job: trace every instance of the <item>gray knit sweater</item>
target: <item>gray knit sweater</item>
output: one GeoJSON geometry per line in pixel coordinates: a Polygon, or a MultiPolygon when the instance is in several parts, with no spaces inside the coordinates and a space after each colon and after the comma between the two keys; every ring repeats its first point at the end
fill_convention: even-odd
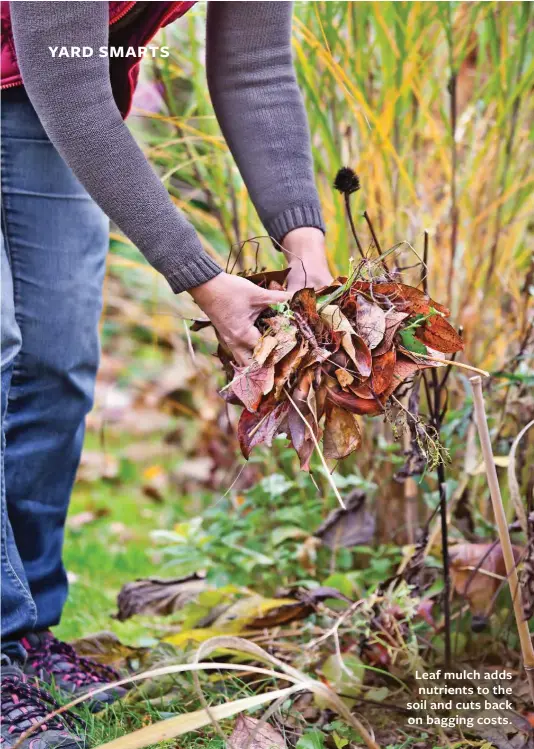
{"type": "MultiPolygon", "coordinates": [[[[202,247],[195,230],[183,214],[179,212],[124,123],[113,98],[109,75],[109,60],[105,57],[53,57],[48,47],[77,45],[97,48],[108,44],[108,3],[91,0],[83,2],[13,2],[11,8],[14,41],[25,88],[49,138],[91,196],[165,277],[175,293],[202,284],[222,271],[202,247]]],[[[208,2],[206,75],[216,115],[259,215],[268,233],[280,242],[288,231],[301,226],[324,227],[314,181],[307,122],[293,67],[290,47],[292,2],[231,2],[208,2]]]]}

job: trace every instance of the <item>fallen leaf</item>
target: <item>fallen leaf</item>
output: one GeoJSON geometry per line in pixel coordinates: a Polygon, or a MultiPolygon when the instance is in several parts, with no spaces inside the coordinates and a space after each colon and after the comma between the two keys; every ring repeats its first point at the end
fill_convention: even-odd
{"type": "Polygon", "coordinates": [[[69,516],[67,520],[67,526],[72,530],[78,530],[85,526],[94,522],[101,518],[110,515],[110,509],[102,507],[95,510],[86,510],[69,516]]]}
{"type": "Polygon", "coordinates": [[[321,319],[317,311],[316,300],[316,295],[314,289],[309,288],[305,288],[296,292],[291,300],[290,306],[294,313],[297,312],[304,316],[305,320],[314,330],[321,319]]]}
{"type": "Polygon", "coordinates": [[[274,747],[281,749],[285,749],[286,743],[281,734],[268,723],[261,720],[239,714],[236,720],[233,731],[228,741],[228,746],[234,749],[271,749],[274,747]]]}
{"type": "Polygon", "coordinates": [[[214,620],[213,625],[214,629],[224,630],[230,627],[234,629],[237,627],[237,631],[242,631],[245,629],[272,626],[264,623],[258,626],[258,622],[267,622],[273,611],[276,611],[282,607],[295,605],[297,602],[291,598],[266,598],[259,594],[254,594],[240,599],[225,608],[223,612],[214,620]]]}
{"type": "Polygon", "coordinates": [[[356,363],[356,367],[359,373],[363,378],[367,378],[370,374],[372,369],[372,358],[371,351],[362,337],[358,335],[354,335],[352,338],[356,357],[355,361],[356,363]]]}
{"type": "Polygon", "coordinates": [[[248,411],[253,412],[257,410],[263,396],[269,393],[274,385],[274,366],[262,366],[254,362],[250,365],[245,367],[235,367],[236,374],[230,385],[230,389],[233,393],[243,404],[248,411]]]}
{"type": "Polygon", "coordinates": [[[270,447],[274,438],[287,416],[289,411],[289,401],[284,401],[274,406],[270,403],[265,404],[255,413],[251,413],[245,409],[242,413],[238,425],[238,437],[243,456],[248,459],[251,451],[254,446],[261,444],[265,444],[270,447]]]}
{"type": "Polygon", "coordinates": [[[335,654],[330,655],[323,663],[321,667],[321,672],[328,685],[335,689],[336,692],[351,697],[355,697],[360,694],[365,674],[365,667],[363,663],[357,655],[350,653],[342,653],[341,655],[335,654]]]}
{"type": "Polygon", "coordinates": [[[245,276],[247,280],[264,288],[268,288],[269,284],[273,281],[284,287],[284,285],[290,270],[289,268],[284,268],[286,269],[271,271],[262,271],[249,275],[245,276]]]}
{"type": "Polygon", "coordinates": [[[116,478],[119,474],[119,461],[115,456],[102,451],[90,450],[83,449],[81,458],[76,477],[78,481],[94,482],[103,479],[111,480],[116,478]]]}
{"type": "Polygon", "coordinates": [[[320,314],[322,318],[330,327],[333,331],[341,333],[342,337],[342,344],[345,351],[356,365],[358,364],[356,351],[352,340],[352,336],[357,336],[356,332],[338,306],[334,305],[328,305],[322,308],[320,314]]]}
{"type": "Polygon", "coordinates": [[[374,283],[361,281],[357,281],[353,286],[353,291],[363,291],[368,292],[370,296],[378,302],[386,301],[388,305],[392,304],[399,311],[408,312],[412,315],[417,314],[430,314],[432,307],[444,315],[449,316],[449,310],[442,305],[436,302],[423,292],[413,287],[400,283],[374,283]]]}
{"type": "MultiPolygon", "coordinates": [[[[381,396],[387,398],[406,380],[419,371],[420,371],[440,365],[429,361],[424,363],[420,362],[416,362],[404,355],[397,354],[396,360],[391,383],[381,396]]],[[[403,354],[410,353],[402,351],[403,354]]]]}
{"type": "Polygon", "coordinates": [[[277,315],[268,320],[271,333],[276,339],[276,344],[275,349],[268,362],[275,365],[282,359],[296,346],[297,340],[297,329],[295,325],[292,325],[290,320],[283,315],[277,315]]]}
{"type": "Polygon", "coordinates": [[[376,348],[373,352],[375,356],[379,356],[390,350],[393,345],[394,338],[402,322],[409,317],[409,313],[397,311],[393,308],[385,312],[385,331],[383,340],[376,348]]]}
{"type": "Polygon", "coordinates": [[[320,431],[308,404],[309,391],[312,387],[313,372],[308,368],[303,374],[292,394],[294,405],[291,404],[287,420],[291,442],[299,457],[302,470],[309,470],[309,462],[315,446],[311,433],[311,429],[317,440],[320,440],[320,431]]]}
{"type": "Polygon", "coordinates": [[[336,405],[330,404],[326,407],[326,419],[323,440],[323,451],[324,457],[339,460],[349,455],[357,449],[361,443],[361,434],[358,422],[355,415],[336,405]]]}
{"type": "MultiPolygon", "coordinates": [[[[344,601],[348,604],[353,603],[350,599],[335,588],[324,586],[319,586],[310,590],[306,589],[298,590],[296,594],[298,597],[298,601],[287,601],[281,600],[278,607],[274,606],[267,612],[257,617],[248,624],[249,628],[260,629],[277,626],[305,618],[316,611],[317,605],[329,599],[344,601]]],[[[317,538],[310,537],[313,542],[317,545],[317,538]]]]}
{"type": "Polygon", "coordinates": [[[426,345],[431,347],[437,351],[447,354],[454,353],[463,350],[464,346],[462,339],[449,322],[439,315],[433,315],[415,330],[415,337],[426,345]]]}
{"type": "Polygon", "coordinates": [[[394,348],[389,351],[379,356],[373,357],[373,365],[371,378],[372,388],[375,394],[380,395],[389,387],[393,379],[396,361],[396,352],[394,348]]]}
{"type": "Polygon", "coordinates": [[[354,382],[354,378],[347,370],[342,368],[337,368],[335,372],[336,377],[340,385],[344,388],[350,385],[354,382]]]}
{"type": "Polygon", "coordinates": [[[200,593],[208,588],[203,576],[196,574],[183,578],[149,578],[141,579],[125,584],[121,589],[117,597],[118,612],[114,617],[120,621],[124,621],[135,615],[160,615],[165,616],[173,613],[197,597],[200,593]]]}
{"type": "Polygon", "coordinates": [[[275,383],[274,394],[276,399],[279,398],[286,384],[297,370],[309,350],[309,346],[306,341],[302,341],[299,347],[295,346],[279,363],[275,369],[275,383]]]}
{"type": "Polygon", "coordinates": [[[353,414],[366,415],[377,415],[384,412],[384,408],[380,401],[359,397],[350,392],[348,393],[341,390],[337,390],[333,387],[326,387],[326,396],[327,400],[353,414]]]}
{"type": "Polygon", "coordinates": [[[89,657],[100,663],[105,665],[133,659],[141,659],[149,652],[150,648],[134,648],[123,644],[117,636],[113,632],[107,631],[103,631],[73,641],[70,643],[80,656],[89,657]]]}
{"type": "Polygon", "coordinates": [[[356,324],[357,332],[363,339],[369,348],[372,349],[379,345],[384,337],[386,326],[385,312],[377,305],[369,301],[359,293],[356,297],[356,307],[357,311],[356,324]]]}
{"type": "Polygon", "coordinates": [[[267,334],[260,339],[254,349],[252,356],[253,360],[262,367],[266,360],[277,345],[277,338],[273,335],[267,334]]]}
{"type": "MultiPolygon", "coordinates": [[[[472,615],[472,627],[474,631],[480,631],[486,625],[494,600],[495,594],[502,582],[506,577],[506,569],[500,543],[492,544],[460,543],[451,547],[449,552],[451,564],[451,578],[455,592],[467,601],[472,615]]],[[[513,545],[514,560],[518,563],[522,554],[522,548],[513,545]]]]}
{"type": "Polygon", "coordinates": [[[345,508],[338,508],[330,512],[326,519],[317,530],[314,535],[321,539],[322,543],[330,549],[345,548],[368,544],[374,536],[376,524],[375,517],[366,507],[366,495],[360,490],[356,489],[345,498],[345,508]]]}

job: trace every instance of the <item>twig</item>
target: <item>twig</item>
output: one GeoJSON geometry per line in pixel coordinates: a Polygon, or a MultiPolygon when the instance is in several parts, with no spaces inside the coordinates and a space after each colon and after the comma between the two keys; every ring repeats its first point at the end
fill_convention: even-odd
{"type": "Polygon", "coordinates": [[[534,705],[534,649],[529,631],[528,623],[524,618],[524,612],[522,595],[504,508],[493,455],[482,389],[481,378],[477,376],[470,379],[473,392],[475,415],[494,513],[497,526],[507,574],[521,647],[526,675],[528,680],[531,698],[534,705]]]}
{"type": "Polygon", "coordinates": [[[294,401],[286,388],[283,389],[287,397],[301,419],[310,433],[316,449],[326,473],[326,477],[340,505],[343,509],[347,508],[340,494],[330,473],[328,466],[321,450],[317,439],[310,425],[294,401]]]}
{"type": "Polygon", "coordinates": [[[510,496],[519,522],[524,533],[528,536],[527,521],[527,517],[524,505],[521,500],[519,485],[516,474],[515,465],[515,461],[516,451],[519,443],[528,430],[534,426],[534,420],[531,420],[520,432],[515,439],[513,443],[509,454],[508,475],[508,483],[510,496]]]}
{"type": "Polygon", "coordinates": [[[352,233],[356,242],[361,257],[365,260],[366,258],[363,248],[357,234],[352,215],[350,205],[350,195],[345,192],[344,198],[346,210],[352,233]]]}
{"type": "Polygon", "coordinates": [[[466,370],[474,372],[481,375],[485,377],[490,377],[490,373],[485,370],[480,369],[464,363],[458,362],[454,360],[443,359],[429,355],[418,353],[414,354],[417,358],[421,358],[437,362],[443,364],[455,366],[466,370]]]}
{"type": "Polygon", "coordinates": [[[197,364],[196,355],[193,347],[190,332],[186,321],[184,318],[183,322],[186,339],[187,343],[188,351],[190,355],[193,364],[195,365],[197,364]]]}
{"type": "Polygon", "coordinates": [[[365,209],[363,215],[368,225],[370,231],[377,251],[379,255],[382,266],[387,274],[389,274],[389,269],[382,255],[383,255],[382,249],[375,231],[370,218],[366,210],[365,209]]]}
{"type": "MultiPolygon", "coordinates": [[[[442,560],[444,589],[443,593],[444,627],[444,651],[445,665],[450,668],[451,660],[451,621],[450,602],[451,594],[450,571],[450,563],[448,545],[447,498],[447,492],[445,471],[442,459],[437,466],[442,550],[442,560]]],[[[446,411],[446,405],[442,410],[441,403],[441,394],[443,390],[440,386],[436,369],[432,369],[431,373],[432,383],[432,396],[429,400],[430,387],[427,388],[427,398],[433,426],[439,438],[443,419],[446,411]]]]}
{"type": "Polygon", "coordinates": [[[421,282],[423,286],[423,292],[428,296],[428,265],[429,243],[429,232],[425,229],[424,236],[423,265],[422,272],[421,282]]]}

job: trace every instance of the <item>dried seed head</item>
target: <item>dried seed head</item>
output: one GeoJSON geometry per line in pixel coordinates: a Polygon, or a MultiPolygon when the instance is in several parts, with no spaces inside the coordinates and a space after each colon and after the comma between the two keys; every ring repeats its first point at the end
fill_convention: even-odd
{"type": "Polygon", "coordinates": [[[334,182],[334,188],[345,195],[349,195],[360,189],[360,181],[356,173],[349,167],[342,167],[337,173],[334,182]]]}

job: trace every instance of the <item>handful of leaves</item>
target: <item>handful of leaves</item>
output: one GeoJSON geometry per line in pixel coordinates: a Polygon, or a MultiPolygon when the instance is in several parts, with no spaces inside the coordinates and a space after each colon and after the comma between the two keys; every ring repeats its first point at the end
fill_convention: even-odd
{"type": "MultiPolygon", "coordinates": [[[[361,435],[357,415],[373,416],[385,413],[388,400],[400,385],[419,370],[439,365],[446,355],[463,349],[461,338],[447,320],[448,310],[414,287],[386,279],[364,280],[353,275],[352,279],[340,277],[329,287],[317,291],[307,288],[298,291],[288,304],[264,314],[257,323],[263,334],[253,354],[252,364],[238,368],[219,348],[219,354],[231,381],[220,393],[230,402],[242,404],[244,408],[239,421],[238,436],[243,455],[248,458],[253,447],[260,444],[271,445],[275,435],[285,433],[299,456],[302,469],[307,470],[314,449],[322,439],[324,458],[341,459],[355,451],[360,445],[361,435]]],[[[264,282],[269,282],[269,274],[263,274],[264,282]]]]}
{"type": "MultiPolygon", "coordinates": [[[[350,196],[360,188],[359,179],[352,169],[343,167],[336,176],[334,186],[343,196],[350,225],[361,260],[347,277],[339,277],[329,287],[318,290],[305,288],[297,292],[289,303],[264,312],[256,323],[262,334],[250,365],[240,368],[231,359],[230,352],[220,344],[218,352],[229,381],[220,393],[227,401],[244,406],[237,430],[242,453],[247,459],[253,447],[260,444],[271,446],[274,436],[285,433],[299,457],[302,470],[309,470],[310,456],[322,441],[322,458],[342,459],[356,450],[362,441],[357,415],[375,416],[386,412],[389,400],[400,385],[420,370],[441,365],[446,356],[464,348],[461,338],[447,320],[450,311],[418,289],[400,282],[399,270],[390,271],[381,250],[369,217],[365,214],[379,258],[368,258],[357,235],[350,207],[350,196]]],[[[248,276],[249,280],[272,289],[282,289],[286,272],[275,271],[248,276]]]]}

